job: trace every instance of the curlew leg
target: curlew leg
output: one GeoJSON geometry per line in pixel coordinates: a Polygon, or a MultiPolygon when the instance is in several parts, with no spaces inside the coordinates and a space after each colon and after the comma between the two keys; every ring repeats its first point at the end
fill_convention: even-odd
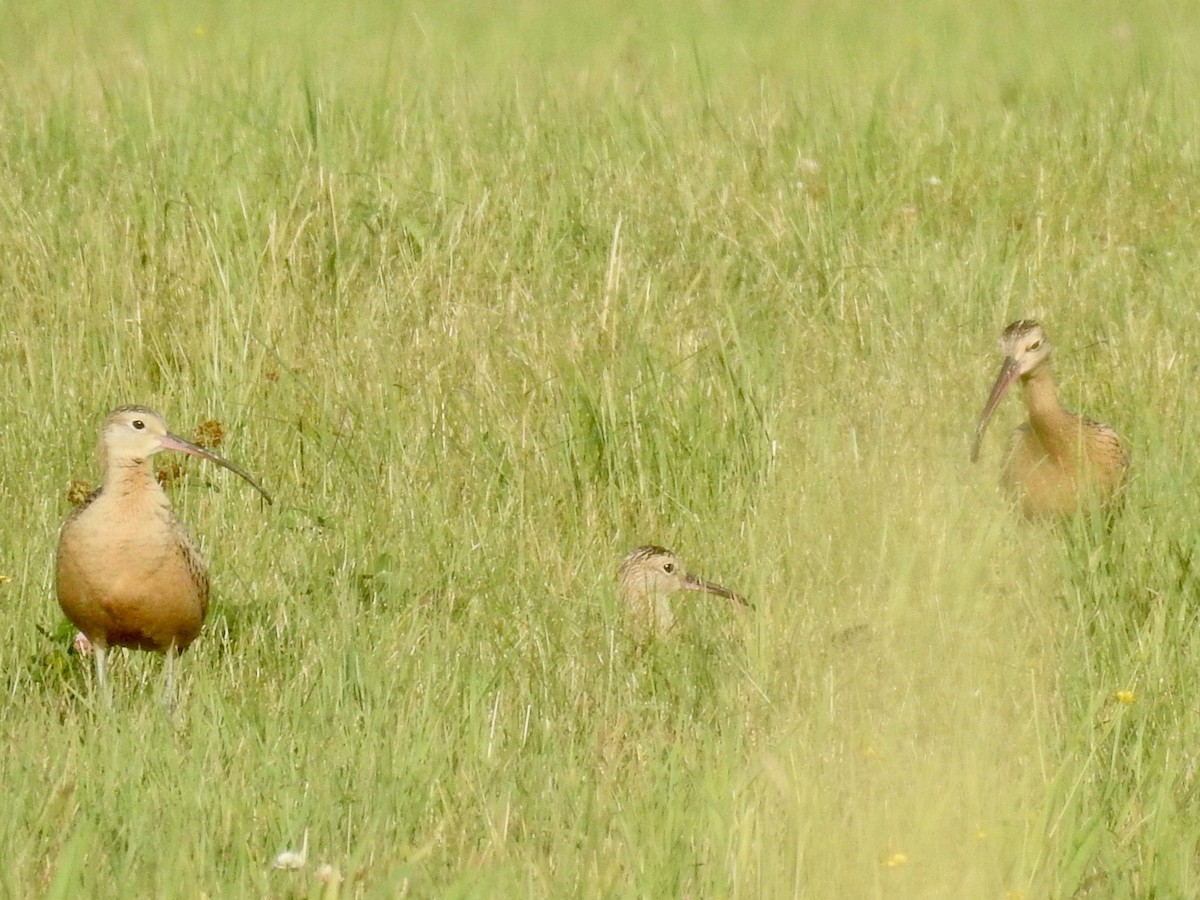
{"type": "Polygon", "coordinates": [[[166,651],[164,665],[164,685],[162,701],[164,706],[169,712],[174,710],[175,702],[175,659],[177,655],[175,644],[173,642],[166,651]]]}
{"type": "Polygon", "coordinates": [[[99,689],[107,706],[111,709],[112,703],[112,694],[107,675],[107,646],[96,642],[92,647],[95,658],[95,668],[99,689]]]}

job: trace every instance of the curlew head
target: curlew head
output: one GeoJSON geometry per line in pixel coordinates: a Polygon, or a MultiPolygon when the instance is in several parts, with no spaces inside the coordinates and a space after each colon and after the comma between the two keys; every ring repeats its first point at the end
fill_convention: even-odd
{"type": "Polygon", "coordinates": [[[658,546],[646,545],[637,548],[627,555],[620,566],[618,580],[620,594],[627,603],[636,604],[651,598],[663,598],[678,591],[698,591],[728,599],[745,606],[750,605],[744,597],[718,584],[706,580],[688,572],[679,557],[671,551],[658,546]]]}
{"type": "Polygon", "coordinates": [[[982,439],[992,415],[1010,386],[1019,378],[1026,378],[1049,359],[1052,348],[1041,325],[1033,320],[1018,320],[1009,325],[1000,337],[1000,345],[1004,358],[1001,368],[992,387],[990,395],[978,421],[970,455],[972,463],[977,460],[982,439]]]}
{"type": "Polygon", "coordinates": [[[171,433],[162,417],[154,411],[142,406],[122,406],[111,412],[102,425],[100,433],[101,472],[106,479],[109,466],[140,466],[153,455],[163,450],[179,451],[213,462],[237,474],[257,490],[269,504],[272,500],[271,496],[247,472],[219,456],[171,433]]]}

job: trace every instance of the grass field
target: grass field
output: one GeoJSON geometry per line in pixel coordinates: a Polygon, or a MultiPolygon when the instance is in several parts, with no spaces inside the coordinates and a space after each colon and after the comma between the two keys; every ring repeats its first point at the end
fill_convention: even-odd
{"type": "Polygon", "coordinates": [[[296,897],[1177,898],[1200,896],[1200,629],[1200,422],[1193,413],[1200,345],[1199,19],[1166,2],[695,3],[521,2],[490,12],[473,3],[8,3],[0,33],[0,479],[7,518],[1,526],[0,894],[13,897],[296,897]],[[202,637],[183,659],[180,705],[172,718],[159,706],[160,658],[115,652],[113,711],[98,704],[53,593],[53,554],[72,479],[96,480],[96,428],[111,407],[150,404],[184,437],[207,418],[223,423],[223,451],[277,494],[271,508],[229,473],[188,459],[169,493],[210,560],[215,602],[202,637]],[[967,462],[969,438],[997,365],[996,336],[1008,321],[1032,315],[1049,329],[1063,398],[1126,436],[1136,465],[1123,517],[1111,532],[1020,522],[996,490],[1005,431],[1021,419],[1016,398],[1004,404],[977,465],[967,462]],[[753,598],[756,611],[740,618],[719,602],[677,597],[677,633],[644,648],[632,641],[613,587],[621,556],[648,541],[676,548],[698,571],[753,598]],[[308,837],[307,866],[281,872],[271,862],[308,837]]]}

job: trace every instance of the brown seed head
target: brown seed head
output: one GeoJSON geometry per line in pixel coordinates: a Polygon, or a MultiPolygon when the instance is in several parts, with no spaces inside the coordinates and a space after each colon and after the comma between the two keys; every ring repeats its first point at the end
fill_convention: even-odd
{"type": "Polygon", "coordinates": [[[171,460],[161,464],[156,468],[155,475],[158,482],[165,487],[169,487],[185,476],[185,470],[179,462],[171,460]]]}
{"type": "Polygon", "coordinates": [[[72,506],[82,506],[87,500],[92,493],[93,489],[90,483],[84,480],[78,479],[73,479],[68,486],[66,497],[72,506]]]}
{"type": "Polygon", "coordinates": [[[213,449],[222,445],[225,433],[224,427],[219,420],[211,419],[202,422],[196,427],[193,441],[196,445],[208,449],[213,449]]]}

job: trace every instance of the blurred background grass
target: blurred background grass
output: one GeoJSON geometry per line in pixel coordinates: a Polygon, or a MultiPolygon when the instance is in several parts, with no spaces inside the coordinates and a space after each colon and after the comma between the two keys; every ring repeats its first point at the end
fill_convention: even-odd
{"type": "MultiPolygon", "coordinates": [[[[1196,892],[1195,760],[1196,426],[1190,413],[1196,360],[1196,17],[1163,3],[902,4],[520,3],[492,12],[467,3],[10,5],[0,37],[0,415],[4,626],[0,838],[10,850],[1,883],[10,896],[240,895],[909,897],[1190,896],[1196,892]],[[280,497],[269,510],[226,474],[187,462],[171,496],[211,559],[216,601],[203,637],[185,659],[180,721],[169,722],[155,703],[158,660],[118,654],[115,714],[96,711],[54,598],[50,562],[71,479],[94,479],[95,431],[107,410],[125,401],[154,405],[181,434],[214,417],[229,434],[224,449],[280,497]],[[1133,444],[1136,472],[1125,515],[1111,535],[1017,521],[995,491],[1003,426],[990,435],[980,465],[967,464],[967,439],[996,365],[995,335],[1021,315],[1047,324],[1066,402],[1113,425],[1133,444]],[[647,540],[675,547],[697,570],[754,598],[754,616],[680,599],[676,639],[639,651],[628,638],[612,586],[620,556],[647,540]],[[294,873],[269,868],[309,832],[310,865],[294,873]],[[321,885],[320,861],[345,880],[321,885]]],[[[1010,400],[999,427],[1020,421],[1010,400]]]]}

